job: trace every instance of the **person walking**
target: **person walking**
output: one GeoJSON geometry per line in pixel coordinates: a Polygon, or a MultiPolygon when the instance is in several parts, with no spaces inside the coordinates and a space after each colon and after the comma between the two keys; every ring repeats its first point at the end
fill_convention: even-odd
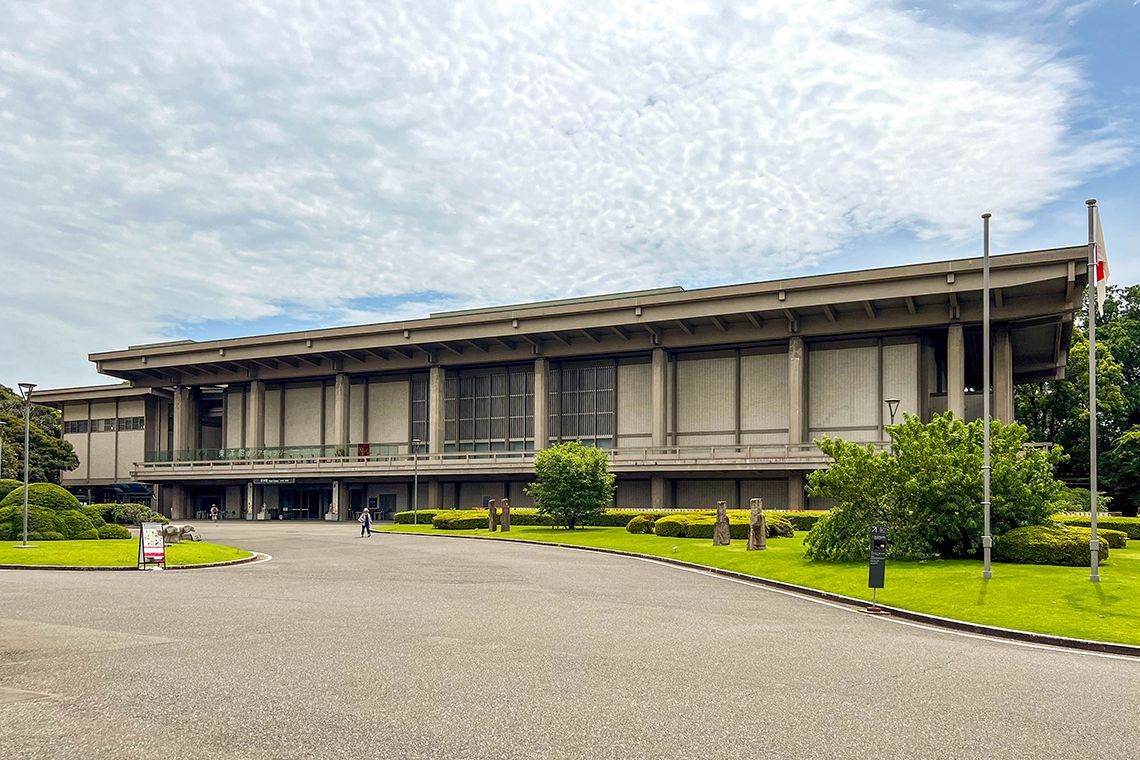
{"type": "Polygon", "coordinates": [[[361,525],[361,538],[366,535],[370,538],[372,535],[371,524],[372,526],[372,518],[369,510],[366,506],[358,520],[361,525]]]}
{"type": "Polygon", "coordinates": [[[209,513],[210,519],[214,521],[217,521],[219,517],[219,510],[216,504],[211,506],[209,513]]]}

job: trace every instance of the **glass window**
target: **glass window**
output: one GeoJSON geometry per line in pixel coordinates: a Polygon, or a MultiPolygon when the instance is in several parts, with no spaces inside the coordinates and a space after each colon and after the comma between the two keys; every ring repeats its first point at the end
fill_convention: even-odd
{"type": "Polygon", "coordinates": [[[462,371],[449,376],[445,385],[445,404],[455,405],[455,423],[447,429],[446,445],[449,450],[474,451],[523,450],[533,447],[533,370],[525,367],[462,371]]]}
{"type": "Polygon", "coordinates": [[[563,366],[560,370],[553,370],[550,379],[550,433],[552,441],[564,441],[577,440],[587,445],[611,447],[614,434],[614,390],[616,375],[613,363],[563,366]]]}

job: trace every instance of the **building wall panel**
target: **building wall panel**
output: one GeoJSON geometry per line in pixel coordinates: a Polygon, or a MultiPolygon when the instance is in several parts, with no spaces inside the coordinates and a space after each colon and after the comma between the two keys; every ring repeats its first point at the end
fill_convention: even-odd
{"type": "Polygon", "coordinates": [[[374,443],[402,445],[401,451],[406,451],[409,438],[410,412],[410,382],[407,377],[395,379],[374,380],[370,382],[368,397],[368,428],[367,441],[374,443]]]}
{"type": "Polygon", "coordinates": [[[503,481],[484,481],[482,482],[464,482],[459,484],[459,501],[458,508],[482,507],[484,496],[499,499],[506,495],[503,481]]]}
{"type": "MultiPolygon", "coordinates": [[[[883,388],[884,400],[888,398],[898,398],[900,402],[896,416],[896,422],[902,422],[903,413],[918,414],[920,409],[919,402],[919,374],[918,370],[919,354],[917,343],[883,345],[883,388]]],[[[884,410],[884,421],[889,424],[889,411],[884,410]]]]}
{"type": "Polygon", "coordinates": [[[367,382],[353,382],[349,390],[349,443],[356,443],[367,442],[367,437],[365,429],[365,399],[367,387],[367,382]]]}
{"type": "Polygon", "coordinates": [[[65,403],[62,409],[62,419],[65,421],[81,420],[88,419],[88,406],[87,402],[65,403]]]}
{"type": "Polygon", "coordinates": [[[116,477],[121,480],[129,480],[131,472],[134,468],[135,463],[144,461],[145,455],[145,432],[141,430],[135,431],[124,431],[118,433],[117,472],[116,477]]]}
{"type": "Polygon", "coordinates": [[[878,345],[814,349],[808,351],[809,368],[808,373],[809,391],[808,414],[810,435],[814,438],[824,434],[838,435],[849,440],[863,441],[876,440],[879,436],[879,382],[878,345]]]}
{"type": "Polygon", "coordinates": [[[140,398],[138,399],[129,399],[121,400],[118,405],[118,417],[138,417],[145,416],[145,401],[140,398]]]}
{"type": "MultiPolygon", "coordinates": [[[[62,437],[72,445],[79,460],[79,467],[74,470],[61,472],[61,483],[81,482],[87,479],[87,471],[89,460],[87,447],[88,435],[80,432],[79,434],[66,434],[62,437]]],[[[83,416],[71,416],[71,420],[86,418],[86,405],[83,404],[83,416]]],[[[22,464],[20,472],[22,478],[22,464]]]]}
{"type": "Polygon", "coordinates": [[[93,402],[91,405],[91,419],[98,419],[115,418],[117,415],[115,401],[103,401],[101,402],[93,402]]]}
{"type": "MultiPolygon", "coordinates": [[[[324,414],[324,424],[323,439],[326,444],[339,444],[340,442],[336,440],[336,435],[335,426],[336,422],[335,413],[335,385],[330,383],[325,386],[323,400],[325,413],[324,414]]],[[[349,392],[351,397],[352,388],[350,383],[349,392]]]]}
{"type": "Polygon", "coordinates": [[[617,372],[617,431],[620,442],[623,446],[626,438],[644,436],[651,440],[652,425],[651,412],[651,367],[650,363],[623,363],[618,365],[617,372]]]}
{"type": "Polygon", "coordinates": [[[267,388],[264,395],[264,434],[265,446],[272,447],[281,445],[281,408],[282,390],[278,388],[267,388]]]}
{"type": "Polygon", "coordinates": [[[513,481],[509,483],[509,497],[512,507],[521,507],[530,508],[534,507],[534,499],[525,493],[525,488],[528,483],[513,481]]]}
{"type": "Polygon", "coordinates": [[[735,381],[736,361],[734,357],[679,360],[677,368],[677,430],[680,446],[680,437],[686,434],[709,432],[735,431],[735,381]]]}
{"type": "Polygon", "coordinates": [[[284,412],[284,446],[294,446],[319,445],[321,441],[322,421],[322,390],[320,385],[307,384],[287,386],[284,390],[285,395],[284,412]]]}
{"type": "Polygon", "coordinates": [[[245,410],[245,395],[242,388],[229,388],[225,394],[225,422],[224,426],[225,434],[224,447],[229,448],[241,448],[244,444],[245,410]]]}
{"type": "Polygon", "coordinates": [[[785,477],[778,479],[746,480],[741,481],[741,508],[750,508],[749,499],[754,498],[763,498],[763,506],[765,510],[772,509],[779,510],[786,509],[788,505],[788,481],[785,477]]]}
{"type": "Polygon", "coordinates": [[[648,509],[651,505],[651,482],[647,480],[631,480],[619,479],[616,490],[615,501],[617,507],[623,509],[648,509]]]}
{"type": "Polygon", "coordinates": [[[774,353],[741,356],[741,420],[742,442],[786,442],[788,426],[788,357],[785,351],[774,353]]]}
{"type": "Polygon", "coordinates": [[[116,455],[115,451],[116,433],[112,432],[91,433],[87,461],[90,467],[89,474],[90,479],[115,479],[116,455]]]}
{"type": "Polygon", "coordinates": [[[736,508],[736,480],[678,480],[676,484],[676,508],[684,508],[715,509],[717,500],[726,500],[728,508],[736,508]]]}

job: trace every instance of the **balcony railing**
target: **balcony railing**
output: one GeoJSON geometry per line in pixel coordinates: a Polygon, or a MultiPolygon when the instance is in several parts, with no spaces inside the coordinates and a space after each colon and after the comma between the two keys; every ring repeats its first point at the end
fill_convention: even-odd
{"type": "MultiPolygon", "coordinates": [[[[136,471],[140,476],[164,474],[202,474],[223,475],[230,471],[293,472],[319,475],[324,471],[347,472],[410,471],[415,468],[427,472],[488,469],[511,471],[530,468],[537,452],[532,450],[470,451],[413,454],[394,450],[407,447],[354,444],[349,446],[277,447],[259,449],[200,449],[149,456],[145,462],[136,465],[136,471]]],[[[706,446],[625,447],[609,450],[611,465],[618,470],[643,466],[666,465],[672,467],[726,465],[741,466],[800,462],[823,465],[828,458],[812,443],[796,444],[734,444],[706,446]]],[[[887,443],[875,442],[877,448],[884,448],[887,443]]]]}

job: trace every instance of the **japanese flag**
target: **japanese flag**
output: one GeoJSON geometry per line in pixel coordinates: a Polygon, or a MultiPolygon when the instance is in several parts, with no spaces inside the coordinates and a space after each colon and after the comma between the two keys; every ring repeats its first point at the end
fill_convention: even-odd
{"type": "Polygon", "coordinates": [[[1098,314],[1103,315],[1103,308],[1106,297],[1106,291],[1109,272],[1109,268],[1106,249],[1098,206],[1095,221],[1095,252],[1096,256],[1095,277],[1097,308],[1098,314]]]}

